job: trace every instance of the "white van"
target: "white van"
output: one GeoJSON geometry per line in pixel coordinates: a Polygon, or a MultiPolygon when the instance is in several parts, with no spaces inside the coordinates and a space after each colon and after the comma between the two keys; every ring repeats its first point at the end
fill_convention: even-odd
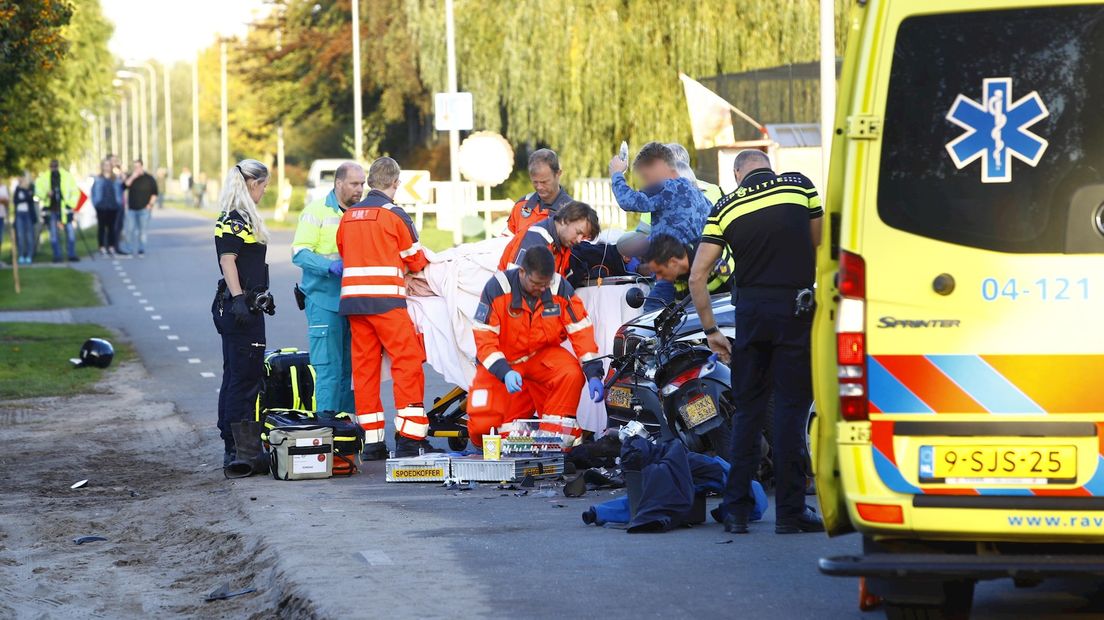
{"type": "Polygon", "coordinates": [[[309,169],[307,181],[307,196],[306,200],[308,204],[316,200],[324,198],[333,188],[334,179],[337,167],[349,159],[320,159],[312,161],[309,169]]]}

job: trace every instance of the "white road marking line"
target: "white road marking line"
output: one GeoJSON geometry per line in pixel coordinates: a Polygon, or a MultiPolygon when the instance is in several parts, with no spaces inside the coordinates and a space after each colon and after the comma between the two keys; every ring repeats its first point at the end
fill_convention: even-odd
{"type": "Polygon", "coordinates": [[[149,300],[145,299],[139,299],[138,302],[142,304],[147,304],[149,300]]]}
{"type": "MultiPolygon", "coordinates": [[[[141,296],[141,293],[137,291],[134,291],[132,296],[139,297],[141,296]]],[[[142,301],[138,302],[141,303],[141,302],[142,301]]]]}
{"type": "Polygon", "coordinates": [[[167,339],[171,341],[177,341],[179,340],[179,336],[175,335],[167,335],[167,339]]]}
{"type": "Polygon", "coordinates": [[[127,285],[127,289],[130,290],[134,290],[137,288],[136,285],[130,284],[131,285],[127,285]]]}
{"type": "MultiPolygon", "coordinates": [[[[132,280],[128,278],[123,278],[122,283],[127,284],[131,284],[132,282],[132,280]]],[[[124,274],[119,274],[122,275],[124,274]]]]}
{"type": "Polygon", "coordinates": [[[214,378],[215,374],[212,372],[202,372],[201,371],[200,376],[206,378],[214,378]]]}
{"type": "Polygon", "coordinates": [[[161,320],[163,316],[159,315],[152,315],[149,317],[153,320],[161,320]]]}
{"type": "Polygon", "coordinates": [[[177,346],[176,349],[179,352],[187,352],[191,349],[187,346],[177,346]]]}
{"type": "Polygon", "coordinates": [[[197,358],[188,358],[188,360],[187,360],[189,364],[197,364],[201,363],[201,359],[197,358]]]}
{"type": "Polygon", "coordinates": [[[166,331],[170,329],[170,326],[166,325],[160,325],[158,326],[160,330],[166,331]]]}
{"type": "Polygon", "coordinates": [[[156,309],[152,306],[145,306],[144,309],[145,311],[150,312],[155,310],[156,309]]]}

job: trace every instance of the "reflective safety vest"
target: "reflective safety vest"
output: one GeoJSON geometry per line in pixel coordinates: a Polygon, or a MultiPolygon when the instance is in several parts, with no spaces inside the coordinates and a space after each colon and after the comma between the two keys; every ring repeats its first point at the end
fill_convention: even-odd
{"type": "Polygon", "coordinates": [[[587,376],[600,378],[603,373],[592,324],[583,304],[569,283],[558,274],[554,275],[550,286],[537,300],[527,299],[522,288],[518,269],[497,272],[485,285],[473,324],[477,361],[501,381],[514,365],[525,362],[536,352],[548,347],[558,347],[568,338],[587,376]]]}
{"type": "Polygon", "coordinates": [[[340,259],[336,238],[342,212],[333,190],[323,199],[309,203],[301,213],[292,244],[292,262],[303,270],[301,289],[315,303],[332,312],[337,312],[340,295],[341,279],[329,273],[329,266],[336,260],[340,259]]]}
{"type": "Polygon", "coordinates": [[[365,200],[349,208],[342,217],[336,236],[337,246],[344,262],[344,267],[341,282],[339,312],[343,315],[366,315],[381,314],[396,308],[406,308],[405,272],[421,272],[428,264],[412,221],[405,211],[392,203],[389,197],[376,189],[366,196],[365,200]]]}
{"type": "MultiPolygon", "coordinates": [[[[731,278],[735,268],[735,261],[730,250],[727,246],[722,246],[722,254],[714,264],[710,272],[710,276],[707,282],[707,289],[710,295],[731,292],[731,278]]],[[[674,283],[677,299],[684,299],[689,293],[688,276],[678,278],[674,283]]],[[[689,252],[689,258],[692,266],[697,247],[692,247],[689,252]]]]}

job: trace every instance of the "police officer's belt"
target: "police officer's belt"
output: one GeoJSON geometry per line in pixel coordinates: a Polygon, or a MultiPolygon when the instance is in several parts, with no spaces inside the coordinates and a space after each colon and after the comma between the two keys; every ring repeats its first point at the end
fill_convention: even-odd
{"type": "Polygon", "coordinates": [[[741,287],[734,290],[732,296],[733,302],[742,301],[788,301],[793,302],[801,289],[797,288],[781,287],[741,287]]]}

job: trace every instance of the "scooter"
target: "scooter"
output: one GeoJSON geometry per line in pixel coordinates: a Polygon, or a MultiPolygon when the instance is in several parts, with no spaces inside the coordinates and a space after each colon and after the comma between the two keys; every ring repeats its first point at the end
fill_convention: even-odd
{"type": "MultiPolygon", "coordinates": [[[[679,302],[671,304],[654,317],[652,327],[641,321],[627,324],[619,331],[613,358],[605,380],[608,427],[614,429],[635,420],[641,423],[649,433],[663,440],[678,439],[694,452],[725,454],[731,433],[731,419],[735,409],[730,392],[730,368],[717,362],[717,358],[705,344],[699,322],[688,320],[689,297],[679,302]]],[[[626,300],[633,308],[643,304],[643,291],[634,287],[627,294],[626,300]]]]}

